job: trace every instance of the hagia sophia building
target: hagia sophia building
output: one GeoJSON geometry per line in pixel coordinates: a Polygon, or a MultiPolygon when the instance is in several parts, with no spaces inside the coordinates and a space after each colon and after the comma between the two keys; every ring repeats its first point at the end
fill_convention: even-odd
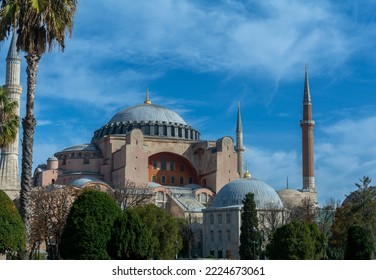
{"type": "MultiPolygon", "coordinates": [[[[234,125],[236,132],[236,140],[229,136],[224,136],[216,140],[205,140],[200,138],[200,132],[191,126],[173,110],[153,103],[147,90],[144,101],[115,113],[109,121],[95,131],[88,143],[80,144],[58,151],[43,164],[39,165],[34,172],[34,187],[43,187],[51,185],[63,185],[81,188],[88,184],[100,187],[114,188],[125,185],[130,182],[149,187],[155,194],[155,204],[178,217],[189,217],[200,223],[204,223],[204,251],[204,255],[211,253],[223,256],[228,249],[212,253],[213,248],[219,248],[217,243],[222,239],[221,248],[228,246],[224,244],[230,228],[238,228],[242,201],[246,193],[254,192],[257,210],[267,209],[272,204],[281,209],[290,209],[300,203],[305,196],[317,202],[314,172],[313,130],[315,123],[312,118],[312,105],[308,79],[308,70],[306,66],[303,99],[303,119],[299,122],[302,129],[302,188],[296,190],[288,188],[277,191],[266,183],[251,177],[248,168],[244,168],[244,159],[243,132],[240,105],[238,106],[237,121],[234,125]],[[219,227],[224,237],[216,239],[219,227]]],[[[13,199],[19,195],[20,187],[18,169],[18,141],[1,150],[0,167],[0,187],[13,199]]],[[[20,59],[13,36],[6,61],[6,77],[4,87],[10,91],[11,97],[19,102],[22,90],[20,84],[20,59]]]]}

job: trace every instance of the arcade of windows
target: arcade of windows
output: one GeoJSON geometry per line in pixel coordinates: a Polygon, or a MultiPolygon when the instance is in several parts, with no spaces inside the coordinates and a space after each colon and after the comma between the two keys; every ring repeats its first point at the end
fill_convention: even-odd
{"type": "MultiPolygon", "coordinates": [[[[166,175],[162,175],[161,177],[160,175],[160,182],[163,184],[169,183],[167,181],[167,177],[166,175]]],[[[170,179],[169,182],[171,185],[175,185],[176,184],[176,180],[175,176],[170,176],[169,179],[170,179]]],[[[184,177],[180,177],[179,180],[179,185],[184,185],[185,183],[184,177]]],[[[155,182],[159,181],[158,180],[157,176],[155,175],[152,176],[152,181],[155,182]]],[[[194,178],[190,177],[188,179],[188,184],[192,184],[193,183],[193,179],[194,178]]]]}

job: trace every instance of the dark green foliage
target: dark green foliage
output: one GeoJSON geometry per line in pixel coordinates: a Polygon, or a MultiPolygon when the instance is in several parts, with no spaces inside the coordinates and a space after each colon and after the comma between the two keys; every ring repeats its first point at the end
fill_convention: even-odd
{"type": "Polygon", "coordinates": [[[169,259],[173,259],[180,250],[182,246],[182,239],[179,233],[179,229],[177,219],[173,217],[166,211],[152,204],[146,205],[140,205],[134,208],[139,214],[142,219],[148,226],[152,232],[152,243],[154,247],[153,250],[153,259],[161,259],[165,260],[169,259]]]}
{"type": "Polygon", "coordinates": [[[334,223],[331,229],[332,235],[329,241],[329,250],[334,253],[328,257],[338,259],[343,259],[346,246],[349,228],[354,225],[359,225],[368,231],[371,238],[372,246],[372,254],[371,258],[375,257],[376,249],[376,187],[371,185],[371,180],[369,177],[365,176],[359,180],[361,182],[355,184],[358,189],[355,191],[350,193],[340,207],[336,209],[334,223]]]}
{"type": "Polygon", "coordinates": [[[110,259],[106,249],[111,237],[111,231],[115,220],[121,215],[121,210],[113,199],[106,193],[93,190],[84,190],[78,197],[73,204],[67,219],[66,225],[62,234],[60,246],[60,254],[63,259],[110,259]]]}
{"type": "Polygon", "coordinates": [[[258,230],[258,220],[256,206],[254,199],[254,193],[247,193],[243,202],[244,206],[242,215],[241,216],[242,223],[241,228],[239,254],[241,259],[245,260],[256,259],[260,252],[259,247],[260,249],[261,241],[260,234],[258,230]]]}
{"type": "Polygon", "coordinates": [[[289,260],[312,260],[323,259],[325,252],[325,236],[320,231],[317,225],[314,223],[303,221],[295,221],[278,228],[273,234],[271,242],[267,247],[267,252],[270,259],[289,260]]]}
{"type": "Polygon", "coordinates": [[[16,207],[9,197],[5,193],[4,191],[0,190],[0,254],[5,254],[5,253],[13,255],[22,253],[25,250],[26,238],[25,228],[23,222],[19,213],[16,207]]]}
{"type": "Polygon", "coordinates": [[[126,209],[116,220],[112,232],[111,239],[108,245],[108,253],[111,259],[137,260],[144,259],[150,259],[153,255],[153,245],[152,232],[142,220],[137,212],[132,209],[126,209]]]}
{"type": "Polygon", "coordinates": [[[348,230],[348,234],[347,241],[344,258],[348,260],[367,260],[371,259],[372,254],[373,250],[373,246],[370,232],[364,228],[360,226],[351,226],[348,230]]]}
{"type": "Polygon", "coordinates": [[[19,127],[19,117],[16,112],[17,106],[18,106],[18,102],[9,98],[9,91],[4,88],[0,86],[0,149],[5,147],[16,140],[19,127]]]}

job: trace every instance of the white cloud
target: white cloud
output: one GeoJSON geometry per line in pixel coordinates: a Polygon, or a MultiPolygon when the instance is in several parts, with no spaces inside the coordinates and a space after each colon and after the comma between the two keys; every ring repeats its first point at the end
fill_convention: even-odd
{"type": "Polygon", "coordinates": [[[266,182],[271,185],[274,189],[279,190],[285,188],[287,184],[287,177],[289,184],[289,188],[297,189],[301,189],[301,170],[300,159],[295,151],[274,151],[265,149],[258,147],[253,147],[251,146],[246,148],[245,158],[248,160],[248,164],[249,170],[253,177],[266,182]]]}
{"type": "Polygon", "coordinates": [[[349,119],[344,119],[332,125],[322,128],[323,135],[317,140],[315,148],[316,164],[316,174],[318,189],[321,190],[322,196],[344,199],[345,196],[356,189],[354,183],[365,175],[376,179],[376,120],[376,116],[368,116],[368,117],[349,119]]]}

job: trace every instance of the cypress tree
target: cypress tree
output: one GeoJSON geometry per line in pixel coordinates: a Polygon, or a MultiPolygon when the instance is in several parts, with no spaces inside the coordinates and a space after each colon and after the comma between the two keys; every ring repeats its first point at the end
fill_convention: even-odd
{"type": "Polygon", "coordinates": [[[256,259],[259,254],[260,242],[260,234],[258,230],[258,220],[256,206],[254,199],[254,193],[247,193],[243,201],[244,206],[243,211],[241,217],[242,224],[240,230],[241,230],[240,239],[240,244],[239,251],[240,259],[247,260],[252,259],[256,259]]]}

